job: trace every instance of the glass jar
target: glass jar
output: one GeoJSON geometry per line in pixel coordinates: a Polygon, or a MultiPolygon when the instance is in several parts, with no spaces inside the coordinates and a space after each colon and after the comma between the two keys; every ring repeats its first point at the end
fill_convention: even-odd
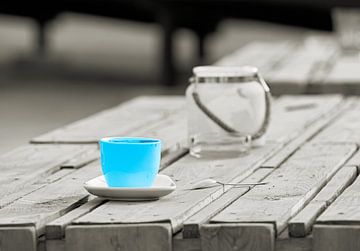
{"type": "Polygon", "coordinates": [[[265,140],[265,133],[269,123],[270,115],[271,94],[268,86],[258,72],[257,68],[249,66],[239,67],[205,66],[200,66],[193,69],[193,76],[190,80],[190,86],[186,89],[186,94],[188,110],[188,136],[189,140],[190,154],[196,157],[236,157],[247,152],[253,146],[259,146],[264,144],[265,140]]]}

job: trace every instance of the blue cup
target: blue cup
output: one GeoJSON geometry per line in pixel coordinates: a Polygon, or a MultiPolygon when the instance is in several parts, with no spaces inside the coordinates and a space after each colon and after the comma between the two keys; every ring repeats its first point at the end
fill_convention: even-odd
{"type": "Polygon", "coordinates": [[[105,177],[105,179],[109,187],[151,187],[159,171],[161,152],[161,141],[157,139],[129,137],[108,137],[100,140],[100,151],[102,171],[105,177]]]}

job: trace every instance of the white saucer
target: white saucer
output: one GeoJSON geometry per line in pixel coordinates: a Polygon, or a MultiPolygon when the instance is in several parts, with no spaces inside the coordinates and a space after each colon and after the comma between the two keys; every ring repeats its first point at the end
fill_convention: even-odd
{"type": "Polygon", "coordinates": [[[103,175],[97,177],[88,181],[84,185],[85,189],[90,193],[99,197],[111,200],[135,201],[154,200],[169,194],[175,190],[176,186],[173,180],[169,177],[165,175],[158,174],[152,187],[141,188],[133,187],[135,188],[125,187],[108,187],[108,186],[103,175]]]}

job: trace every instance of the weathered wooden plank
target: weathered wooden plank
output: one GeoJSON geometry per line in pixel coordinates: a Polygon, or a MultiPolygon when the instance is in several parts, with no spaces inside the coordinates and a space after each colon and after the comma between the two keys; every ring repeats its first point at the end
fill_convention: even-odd
{"type": "MultiPolygon", "coordinates": [[[[49,222],[71,210],[87,200],[88,194],[83,187],[83,183],[88,180],[95,177],[101,173],[98,162],[82,168],[63,178],[22,197],[0,210],[0,232],[4,228],[8,227],[31,226],[35,228],[37,235],[33,241],[35,246],[38,236],[43,234],[44,232],[45,225],[49,222]]],[[[20,227],[16,235],[13,236],[15,246],[17,242],[21,242],[22,234],[20,227]]]]}
{"type": "Polygon", "coordinates": [[[357,55],[340,55],[335,59],[333,64],[331,68],[327,73],[322,85],[320,91],[327,93],[341,93],[349,95],[360,95],[360,73],[359,71],[360,63],[357,55]]]}
{"type": "Polygon", "coordinates": [[[190,151],[186,148],[180,147],[178,149],[167,151],[167,153],[162,156],[160,164],[160,170],[164,169],[165,168],[173,163],[186,155],[190,151]]]}
{"type": "Polygon", "coordinates": [[[76,156],[77,156],[91,148],[91,146],[81,145],[24,145],[0,156],[0,168],[1,172],[0,181],[0,197],[2,202],[0,208],[7,204],[5,202],[11,201],[5,197],[8,196],[13,197],[14,193],[18,192],[28,185],[44,179],[51,174],[59,170],[61,165],[68,160],[76,156]]]}
{"type": "MultiPolygon", "coordinates": [[[[239,182],[249,175],[263,163],[267,159],[280,149],[283,144],[282,142],[273,144],[270,143],[261,148],[253,149],[250,154],[245,156],[234,159],[195,159],[189,156],[181,159],[162,172],[172,177],[177,183],[177,190],[170,195],[158,201],[152,202],[131,203],[121,202],[108,202],[92,211],[88,214],[74,221],[77,224],[112,224],[116,223],[120,224],[150,222],[171,222],[174,232],[179,231],[182,227],[183,221],[206,206],[227,191],[229,187],[224,189],[212,188],[202,190],[190,191],[189,188],[198,181],[208,178],[214,178],[224,182],[239,182]]],[[[294,98],[295,108],[296,112],[290,111],[299,114],[304,114],[306,118],[295,123],[290,119],[286,119],[284,124],[279,125],[285,128],[281,131],[276,128],[269,130],[269,137],[287,141],[296,136],[313,122],[317,120],[317,116],[324,114],[331,107],[337,105],[342,99],[338,96],[313,98],[301,97],[294,98]],[[305,112],[298,113],[299,105],[310,102],[315,102],[319,105],[314,105],[305,112]],[[285,130],[289,124],[289,129],[285,130]],[[319,98],[322,102],[318,102],[319,98]]],[[[287,111],[294,108],[291,104],[291,97],[280,98],[279,105],[274,104],[274,117],[281,117],[288,118],[294,116],[289,114],[286,116],[287,111]],[[276,116],[277,111],[284,114],[281,116],[276,116]]]]}
{"type": "Polygon", "coordinates": [[[360,75],[359,71],[360,63],[358,59],[358,55],[355,54],[351,55],[346,55],[342,54],[339,58],[338,57],[335,64],[328,76],[326,80],[328,84],[339,83],[355,83],[359,84],[360,82],[360,75]]]}
{"type": "Polygon", "coordinates": [[[345,190],[325,211],[316,221],[316,224],[360,224],[360,212],[359,210],[360,206],[360,202],[358,194],[360,190],[360,180],[358,177],[354,183],[345,190]]]}
{"type": "Polygon", "coordinates": [[[309,88],[308,93],[323,93],[321,89],[317,88],[322,85],[333,67],[334,63],[338,60],[338,58],[341,53],[341,51],[337,42],[333,37],[326,37],[322,36],[320,37],[316,36],[312,36],[308,38],[308,40],[312,40],[316,39],[317,43],[321,45],[322,41],[326,40],[326,43],[328,47],[331,51],[329,52],[328,57],[325,57],[315,65],[313,72],[310,75],[309,84],[309,88]]]}
{"type": "MultiPolygon", "coordinates": [[[[187,119],[185,111],[181,111],[170,115],[169,117],[157,123],[153,126],[147,126],[142,129],[130,132],[127,136],[134,136],[143,137],[158,138],[162,140],[162,151],[165,156],[162,160],[162,166],[168,165],[167,160],[174,161],[174,155],[181,157],[182,153],[185,154],[188,150],[184,148],[187,144],[186,140],[187,136],[187,119]],[[170,156],[166,153],[171,151],[170,156]]],[[[94,148],[70,160],[63,164],[62,163],[62,168],[79,168],[100,158],[99,150],[95,145],[94,148]]]]}
{"type": "Polygon", "coordinates": [[[5,251],[10,251],[14,250],[21,251],[36,251],[37,249],[37,245],[36,241],[37,239],[35,227],[27,226],[25,227],[6,227],[0,228],[0,250],[5,251]]]}
{"type": "Polygon", "coordinates": [[[292,54],[289,55],[279,63],[277,68],[267,74],[267,80],[274,91],[282,94],[286,93],[293,94],[306,93],[308,84],[312,74],[316,68],[317,64],[328,60],[334,52],[334,42],[327,43],[322,40],[321,42],[314,40],[306,41],[295,49],[292,54]]]}
{"type": "Polygon", "coordinates": [[[170,115],[166,118],[159,121],[152,126],[148,126],[135,132],[131,132],[127,135],[132,136],[146,137],[155,138],[159,138],[162,142],[162,148],[163,152],[174,150],[176,150],[181,147],[187,147],[187,114],[185,110],[180,110],[182,111],[175,112],[170,115]]]}
{"type": "Polygon", "coordinates": [[[61,165],[61,168],[72,168],[77,169],[82,167],[100,158],[100,155],[99,150],[97,145],[95,145],[92,147],[94,148],[87,151],[76,157],[69,160],[61,165]]]}
{"type": "Polygon", "coordinates": [[[96,114],[87,118],[78,121],[66,126],[40,136],[33,139],[32,142],[37,143],[42,143],[46,142],[53,143],[96,143],[102,138],[108,136],[120,136],[127,135],[135,130],[141,129],[145,127],[153,125],[170,116],[171,113],[184,109],[185,101],[183,97],[173,96],[156,96],[152,97],[143,97],[137,98],[113,108],[96,114]]]}
{"type": "Polygon", "coordinates": [[[348,166],[354,166],[358,168],[358,175],[360,172],[360,151],[359,151],[345,164],[348,166]]]}
{"type": "Polygon", "coordinates": [[[360,94],[360,74],[358,70],[360,64],[356,55],[347,55],[341,53],[337,44],[333,37],[325,36],[310,36],[303,42],[295,44],[287,42],[257,42],[251,43],[243,47],[218,61],[215,65],[231,66],[238,65],[252,65],[257,66],[264,75],[270,86],[273,94],[325,93],[340,93],[348,95],[356,95],[360,94]]]}
{"type": "Polygon", "coordinates": [[[270,50],[266,50],[267,43],[257,41],[252,43],[247,44],[234,52],[230,53],[230,54],[225,56],[216,62],[215,61],[214,65],[225,66],[236,66],[249,65],[247,64],[253,65],[258,60],[260,52],[261,53],[270,50]]]}
{"type": "Polygon", "coordinates": [[[357,175],[357,168],[354,166],[345,166],[337,173],[334,176],[328,183],[304,209],[292,219],[289,221],[288,225],[290,236],[297,237],[305,237],[312,230],[312,226],[316,219],[326,208],[329,205],[354,181],[357,175]]]}
{"type": "Polygon", "coordinates": [[[91,196],[90,195],[89,201],[86,203],[64,215],[47,224],[46,223],[45,234],[47,240],[60,239],[62,239],[65,235],[65,228],[69,225],[70,225],[73,220],[78,218],[82,216],[91,211],[102,204],[104,201],[103,199],[91,196]]]}
{"type": "Polygon", "coordinates": [[[278,167],[288,158],[300,147],[321,130],[331,123],[345,111],[353,102],[344,101],[344,102],[339,103],[321,116],[319,120],[316,121],[308,127],[296,138],[286,145],[283,149],[268,160],[263,164],[263,167],[274,168],[278,167]]]}
{"type": "Polygon", "coordinates": [[[249,175],[267,158],[277,149],[278,145],[270,145],[254,149],[250,154],[239,158],[229,159],[196,159],[188,155],[165,169],[162,173],[167,175],[173,178],[177,185],[176,191],[164,198],[157,201],[132,203],[113,201],[108,202],[97,208],[88,214],[74,221],[79,224],[133,223],[152,222],[171,222],[174,232],[180,230],[185,219],[213,201],[227,191],[230,187],[221,188],[217,187],[200,190],[190,190],[192,185],[206,178],[213,178],[225,182],[237,182],[242,180],[249,175]]]}
{"type": "Polygon", "coordinates": [[[333,145],[313,144],[309,143],[301,148],[283,164],[266,178],[264,181],[270,184],[255,187],[216,216],[210,220],[211,223],[225,223],[260,222],[273,223],[278,233],[285,229],[287,225],[287,221],[303,208],[309,200],[311,200],[328,181],[351,156],[356,151],[356,146],[352,144],[344,145],[333,145]],[[307,161],[311,158],[311,162],[307,161]]]}
{"type": "Polygon", "coordinates": [[[360,225],[350,225],[345,223],[345,225],[320,225],[316,224],[313,231],[314,239],[314,250],[319,251],[339,251],[337,250],[355,251],[360,250],[360,225]]]}
{"type": "MultiPolygon", "coordinates": [[[[71,224],[71,222],[80,217],[91,211],[102,204],[104,200],[90,196],[89,201],[83,205],[58,218],[51,222],[46,225],[45,234],[47,239],[62,239],[64,236],[66,227],[71,224]]],[[[178,160],[182,157],[185,156],[188,150],[183,148],[179,148],[171,151],[167,151],[164,155],[161,160],[161,164],[160,169],[164,169],[169,165],[178,160]]],[[[62,171],[67,169],[63,169],[62,171]]]]}
{"type": "Polygon", "coordinates": [[[333,123],[327,128],[318,134],[316,138],[316,142],[342,143],[340,142],[348,143],[350,142],[360,144],[360,130],[358,129],[360,126],[360,116],[359,118],[360,101],[356,101],[358,102],[354,102],[353,106],[343,113],[342,116],[333,123]]]}
{"type": "Polygon", "coordinates": [[[170,224],[152,224],[130,225],[121,225],[116,224],[112,225],[76,226],[69,226],[66,230],[66,250],[90,251],[94,250],[126,250],[133,251],[151,250],[166,251],[171,250],[172,246],[171,238],[172,236],[171,228],[170,224]]]}
{"type": "MultiPolygon", "coordinates": [[[[226,193],[220,198],[216,200],[208,206],[203,209],[185,221],[184,224],[183,234],[185,238],[197,238],[199,234],[198,230],[199,228],[199,224],[203,223],[223,208],[230,204],[234,200],[239,197],[247,191],[247,189],[239,190],[241,189],[235,189],[237,190],[232,190],[226,193]]],[[[324,116],[325,118],[310,126],[299,138],[301,140],[295,139],[296,147],[290,147],[290,148],[294,148],[290,153],[294,152],[298,147],[317,132],[328,123],[332,119],[337,116],[340,111],[339,107],[344,107],[340,105],[334,107],[334,109],[329,112],[329,116],[324,116]]],[[[283,162],[287,156],[285,156],[283,150],[280,153],[281,157],[275,158],[280,154],[278,153],[271,158],[272,162],[267,161],[262,165],[267,167],[276,160],[278,164],[271,166],[276,167],[280,165],[279,162],[283,162]],[[283,159],[280,161],[282,155],[283,159]]],[[[256,179],[252,181],[254,182],[261,180],[256,180],[263,172],[264,177],[273,170],[260,169],[258,170],[262,172],[255,172],[253,175],[249,176],[249,179],[256,179]],[[260,175],[258,177],[257,173],[260,175]]],[[[284,148],[287,155],[289,153],[289,145],[284,148]]],[[[290,143],[291,146],[294,141],[290,143]]]]}
{"type": "Polygon", "coordinates": [[[267,136],[268,141],[277,142],[288,142],[298,136],[307,128],[316,121],[321,119],[322,116],[331,112],[342,103],[342,97],[338,95],[327,95],[317,96],[319,95],[305,96],[299,95],[297,96],[284,96],[278,99],[273,108],[271,122],[268,129],[267,136]]]}
{"type": "Polygon", "coordinates": [[[235,223],[231,224],[207,224],[202,226],[200,230],[202,250],[209,251],[216,251],[221,250],[225,251],[229,250],[244,250],[261,251],[274,250],[275,244],[275,234],[274,229],[272,224],[258,224],[235,223]]]}
{"type": "Polygon", "coordinates": [[[238,50],[216,62],[215,65],[224,66],[237,66],[250,65],[254,66],[258,68],[260,73],[264,73],[268,72],[271,68],[285,58],[289,53],[290,55],[292,50],[295,46],[295,44],[289,41],[285,42],[261,42],[257,41],[246,45],[238,50]]]}
{"type": "Polygon", "coordinates": [[[60,170],[53,174],[45,178],[34,183],[31,183],[27,184],[19,190],[15,192],[0,198],[0,202],[1,208],[12,203],[14,201],[22,197],[27,194],[31,193],[51,183],[52,183],[73,172],[73,169],[60,169],[60,170]]]}
{"type": "MultiPolygon", "coordinates": [[[[236,187],[238,188],[233,188],[228,191],[218,199],[214,201],[206,207],[201,210],[186,220],[185,220],[182,233],[184,238],[199,238],[200,234],[199,230],[201,224],[203,224],[219,212],[224,208],[228,206],[231,202],[235,200],[250,190],[250,187],[236,187]]],[[[269,168],[260,168],[244,180],[241,182],[248,183],[259,182],[263,180],[266,176],[270,174],[273,170],[269,168]]]]}
{"type": "MultiPolygon", "coordinates": [[[[275,240],[275,251],[313,251],[313,238],[311,235],[304,238],[291,238],[288,236],[281,238],[280,237],[275,240]]],[[[173,238],[173,251],[198,251],[202,250],[201,247],[201,238],[183,238],[182,233],[177,233],[173,238]]]]}

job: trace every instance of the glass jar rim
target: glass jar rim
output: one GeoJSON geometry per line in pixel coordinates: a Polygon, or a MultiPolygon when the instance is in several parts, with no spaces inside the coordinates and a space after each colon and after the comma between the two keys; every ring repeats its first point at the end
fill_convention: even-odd
{"type": "Polygon", "coordinates": [[[257,75],[258,71],[259,70],[255,67],[251,66],[198,66],[193,68],[193,73],[195,78],[215,78],[213,77],[220,78],[239,78],[254,77],[257,75]]]}

